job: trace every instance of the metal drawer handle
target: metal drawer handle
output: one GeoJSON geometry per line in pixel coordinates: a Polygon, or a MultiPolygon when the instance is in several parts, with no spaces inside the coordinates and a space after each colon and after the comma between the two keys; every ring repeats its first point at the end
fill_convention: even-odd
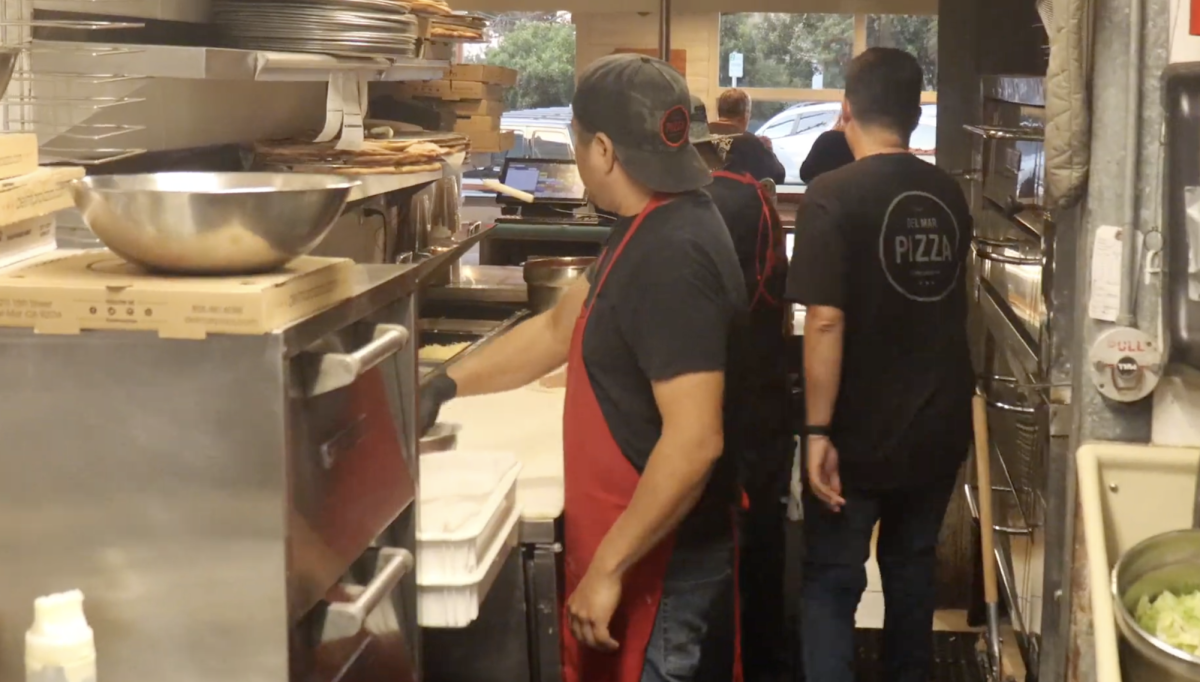
{"type": "Polygon", "coordinates": [[[404,348],[409,339],[409,331],[401,325],[380,324],[376,326],[373,340],[352,353],[328,353],[321,357],[316,379],[309,392],[309,396],[317,396],[352,384],[358,377],[384,360],[404,348]]]}
{"type": "Polygon", "coordinates": [[[1010,128],[994,126],[974,125],[963,125],[964,130],[972,134],[991,140],[995,140],[1044,141],[1044,130],[1040,128],[1010,128]]]}
{"type": "Polygon", "coordinates": [[[1036,414],[1037,411],[1035,407],[1011,404],[988,398],[986,401],[987,406],[991,408],[1007,412],[1021,414],[1036,414]]]}
{"type": "Polygon", "coordinates": [[[974,238],[973,244],[976,255],[983,260],[1005,264],[1027,266],[1043,266],[1043,258],[1030,256],[1011,256],[990,251],[991,248],[1001,248],[1018,245],[1016,241],[1001,241],[982,238],[974,238]]]}
{"type": "MultiPolygon", "coordinates": [[[[1030,526],[1025,518],[1025,514],[1016,491],[1011,488],[1003,486],[992,486],[992,491],[1012,494],[1018,501],[1018,511],[1026,525],[1022,527],[1005,526],[993,523],[994,532],[1012,536],[1032,536],[1036,529],[1030,526]]],[[[978,521],[980,517],[978,494],[977,486],[968,483],[964,485],[964,492],[972,518],[978,521]]]]}
{"type": "Polygon", "coordinates": [[[379,548],[380,559],[387,561],[353,602],[342,602],[330,604],[326,612],[322,633],[322,642],[328,642],[344,639],[355,636],[363,629],[366,618],[395,587],[415,564],[413,556],[408,550],[400,548],[379,548]]]}

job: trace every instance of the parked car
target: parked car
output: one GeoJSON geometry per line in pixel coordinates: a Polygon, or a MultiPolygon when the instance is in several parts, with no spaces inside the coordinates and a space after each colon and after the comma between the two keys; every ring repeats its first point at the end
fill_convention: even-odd
{"type": "Polygon", "coordinates": [[[515,144],[509,152],[472,154],[469,170],[465,170],[463,176],[463,192],[468,196],[482,193],[482,181],[486,179],[498,179],[505,158],[529,158],[574,159],[574,142],[570,123],[572,116],[570,107],[555,107],[507,112],[501,117],[501,130],[515,133],[515,144]]]}
{"type": "MultiPolygon", "coordinates": [[[[771,139],[774,151],[786,170],[788,184],[800,184],[799,169],[817,138],[835,125],[842,106],[840,102],[802,103],[792,106],[770,119],[757,130],[757,134],[771,139]]],[[[922,115],[910,141],[910,147],[922,158],[933,164],[936,151],[936,105],[922,105],[922,115]]]]}

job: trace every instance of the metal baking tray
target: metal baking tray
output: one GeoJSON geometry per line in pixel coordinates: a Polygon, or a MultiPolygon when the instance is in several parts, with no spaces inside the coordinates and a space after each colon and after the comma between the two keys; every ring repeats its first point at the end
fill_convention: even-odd
{"type": "Polygon", "coordinates": [[[436,370],[445,369],[489,343],[532,315],[529,311],[522,310],[502,321],[486,320],[464,320],[445,318],[420,320],[418,325],[420,346],[468,342],[472,344],[444,361],[430,360],[419,360],[419,374],[423,378],[436,370]]]}

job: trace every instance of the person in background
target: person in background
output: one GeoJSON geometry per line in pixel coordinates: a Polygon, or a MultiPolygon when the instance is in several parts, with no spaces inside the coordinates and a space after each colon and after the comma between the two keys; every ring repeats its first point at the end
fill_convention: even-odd
{"type": "Polygon", "coordinates": [[[786,496],[794,443],[789,429],[784,296],[787,265],[781,220],[761,185],[749,174],[733,172],[726,167],[732,137],[712,135],[701,99],[693,97],[691,139],[713,172],[713,183],[706,188],[730,233],[740,264],[750,306],[749,324],[732,338],[726,372],[725,428],[726,448],[738,464],[738,480],[747,497],[739,534],[742,661],[746,682],[777,682],[790,678],[786,615],[784,599],[786,496]]]}
{"type": "Polygon", "coordinates": [[[564,415],[564,574],[566,601],[562,628],[565,682],[722,682],[735,676],[734,506],[737,485],[732,458],[724,456],[723,402],[728,348],[735,324],[746,315],[746,296],[734,246],[717,210],[703,189],[712,177],[690,141],[690,99],[684,78],[665,62],[630,53],[599,58],[580,76],[573,102],[573,129],[580,175],[596,205],[620,215],[596,264],[552,309],[518,326],[423,386],[419,397],[422,428],[433,425],[440,405],[453,397],[514,390],[567,363],[564,415]]]}
{"type": "Polygon", "coordinates": [[[726,169],[737,174],[749,173],[757,182],[769,178],[778,184],[785,183],[786,170],[773,152],[770,139],[747,132],[751,117],[752,104],[749,95],[741,89],[728,89],[718,97],[718,121],[711,123],[709,127],[714,134],[732,136],[732,141],[726,156],[726,169]]]}
{"type": "Polygon", "coordinates": [[[891,682],[929,682],[932,670],[932,630],[936,593],[936,544],[957,474],[969,448],[974,377],[968,348],[966,268],[972,225],[968,204],[956,180],[908,151],[909,139],[919,120],[922,71],[914,57],[898,49],[870,48],[851,61],[846,74],[845,135],[857,161],[820,176],[806,191],[806,207],[799,219],[787,287],[789,299],[807,306],[804,342],[806,393],[807,484],[803,501],[805,546],[802,622],[804,664],[809,681],[853,682],[855,612],[864,589],[873,528],[879,523],[876,553],[884,591],[883,678],[891,682]]]}
{"type": "Polygon", "coordinates": [[[808,184],[824,173],[832,171],[854,162],[855,158],[847,141],[844,130],[845,126],[845,116],[840,113],[833,129],[821,134],[814,142],[807,156],[801,166],[799,174],[802,182],[808,184]]]}

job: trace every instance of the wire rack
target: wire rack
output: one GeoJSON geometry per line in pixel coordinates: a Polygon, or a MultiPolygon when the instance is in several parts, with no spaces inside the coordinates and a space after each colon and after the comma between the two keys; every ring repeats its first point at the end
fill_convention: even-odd
{"type": "Polygon", "coordinates": [[[146,100],[137,94],[146,79],[143,75],[119,72],[105,68],[105,58],[139,51],[136,47],[102,44],[105,31],[142,28],[145,22],[137,18],[108,20],[41,18],[34,10],[51,9],[85,16],[138,10],[137,4],[149,4],[149,0],[52,0],[36,3],[32,0],[0,0],[0,45],[19,50],[13,78],[0,103],[0,125],[8,132],[33,132],[39,137],[41,162],[93,165],[131,157],[143,153],[144,149],[122,144],[123,138],[146,127],[131,123],[130,107],[146,100]],[[44,28],[86,31],[97,36],[97,43],[79,43],[34,39],[35,30],[44,28]],[[64,57],[87,62],[90,73],[59,72],[44,67],[47,59],[59,60],[64,57]]]}

